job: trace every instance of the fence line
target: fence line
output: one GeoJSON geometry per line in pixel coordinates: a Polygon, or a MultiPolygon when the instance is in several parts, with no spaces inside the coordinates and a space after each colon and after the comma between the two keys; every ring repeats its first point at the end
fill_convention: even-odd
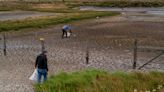
{"type": "Polygon", "coordinates": [[[134,50],[133,54],[134,52],[133,56],[134,54],[133,59],[133,69],[136,69],[137,57],[137,52],[140,50],[147,50],[160,51],[160,54],[159,54],[153,58],[148,61],[138,68],[139,69],[143,68],[145,66],[158,58],[162,55],[164,54],[164,47],[159,47],[145,46],[140,46],[138,45],[138,41],[136,38],[134,41],[134,50]]]}
{"type": "MultiPolygon", "coordinates": [[[[137,52],[140,50],[151,50],[160,51],[161,53],[156,56],[155,57],[151,59],[147,62],[138,68],[137,69],[141,69],[145,66],[161,56],[162,55],[164,54],[164,47],[159,47],[143,46],[139,46],[138,44],[138,40],[136,39],[134,40],[133,53],[133,66],[132,64],[133,69],[136,69],[137,66],[137,57],[138,59],[137,54],[137,52]]],[[[2,35],[3,39],[3,45],[0,46],[1,49],[3,49],[3,53],[5,57],[7,54],[7,49],[12,49],[14,48],[19,49],[19,48],[23,49],[34,48],[38,49],[39,48],[42,53],[45,49],[45,43],[44,38],[40,38],[40,45],[15,45],[7,46],[6,41],[6,37],[5,33],[2,35]]],[[[90,54],[91,49],[90,51],[91,47],[90,49],[88,45],[85,49],[85,63],[86,65],[91,63],[89,62],[91,55],[90,57],[91,52],[90,54]]],[[[86,44],[88,44],[87,42],[86,44]]]]}

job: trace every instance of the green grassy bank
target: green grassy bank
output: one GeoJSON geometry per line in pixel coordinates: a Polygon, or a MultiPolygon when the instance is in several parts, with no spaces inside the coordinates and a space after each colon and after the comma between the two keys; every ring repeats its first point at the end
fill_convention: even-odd
{"type": "Polygon", "coordinates": [[[25,1],[19,2],[9,2],[5,1],[7,2],[0,3],[0,11],[15,10],[35,11],[46,12],[51,12],[56,13],[59,15],[55,15],[50,17],[47,16],[47,17],[28,18],[23,20],[7,21],[0,21],[0,32],[5,31],[14,30],[18,30],[26,28],[39,28],[46,27],[50,25],[61,24],[61,23],[65,23],[87,19],[96,18],[97,16],[101,17],[108,16],[114,16],[120,14],[118,13],[104,12],[86,11],[79,11],[79,9],[77,8],[72,7],[64,3],[60,2],[29,2],[25,3],[25,1]]]}
{"type": "Polygon", "coordinates": [[[56,7],[57,6],[62,5],[61,8],[70,9],[75,7],[84,6],[92,6],[109,7],[163,7],[164,5],[164,1],[162,0],[155,0],[157,1],[153,0],[154,1],[150,0],[138,0],[140,1],[134,0],[104,0],[100,1],[100,0],[99,1],[93,0],[65,0],[65,2],[54,0],[42,0],[36,1],[37,0],[30,1],[25,0],[27,1],[25,1],[21,0],[19,1],[0,1],[0,11],[13,10],[35,10],[35,9],[37,10],[35,6],[38,6],[42,4],[42,5],[45,4],[50,4],[47,6],[55,6],[55,7],[54,7],[50,9],[56,10],[56,7]]]}
{"type": "Polygon", "coordinates": [[[119,7],[159,7],[164,6],[164,1],[154,1],[150,2],[146,1],[145,2],[137,1],[112,1],[112,0],[107,2],[107,1],[98,2],[84,1],[73,1],[75,0],[68,1],[66,0],[65,2],[53,1],[35,2],[29,1],[31,2],[26,2],[22,0],[22,1],[13,2],[9,1],[0,2],[0,11],[19,10],[35,11],[48,12],[59,13],[62,15],[60,16],[43,17],[33,18],[29,18],[24,20],[8,21],[0,21],[0,32],[5,31],[14,30],[18,30],[26,28],[40,28],[48,26],[62,23],[66,23],[79,20],[95,18],[97,16],[102,17],[107,16],[111,16],[118,15],[118,13],[105,12],[101,12],[87,11],[83,12],[79,11],[79,6],[100,6],[119,7]]]}
{"type": "Polygon", "coordinates": [[[81,20],[86,19],[96,18],[96,16],[102,17],[107,16],[113,16],[118,14],[119,13],[103,12],[98,12],[88,11],[84,11],[86,12],[70,13],[62,13],[57,16],[46,17],[30,18],[23,20],[10,21],[6,21],[0,22],[0,32],[5,31],[14,30],[18,30],[26,28],[41,28],[46,27],[50,25],[60,24],[62,23],[66,23],[70,22],[77,21],[81,20]]]}
{"type": "Polygon", "coordinates": [[[92,1],[78,2],[74,2],[70,3],[72,2],[67,3],[68,5],[76,7],[79,6],[92,6],[107,7],[163,7],[164,5],[164,1],[128,1],[124,0],[116,1],[112,0],[114,1],[108,1],[96,2],[92,1]]]}
{"type": "Polygon", "coordinates": [[[160,72],[141,73],[137,72],[127,73],[122,72],[108,73],[103,71],[95,70],[87,70],[78,72],[70,73],[61,73],[57,75],[52,76],[44,83],[40,85],[38,84],[34,85],[35,87],[35,92],[136,92],[162,92],[164,89],[164,73],[160,72]]]}

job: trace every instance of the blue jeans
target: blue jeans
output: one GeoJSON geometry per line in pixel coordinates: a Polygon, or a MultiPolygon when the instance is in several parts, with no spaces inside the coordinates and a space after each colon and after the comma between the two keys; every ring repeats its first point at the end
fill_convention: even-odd
{"type": "Polygon", "coordinates": [[[48,80],[47,79],[47,70],[45,69],[37,69],[38,75],[38,83],[42,83],[41,82],[42,75],[44,77],[44,81],[48,80]]]}

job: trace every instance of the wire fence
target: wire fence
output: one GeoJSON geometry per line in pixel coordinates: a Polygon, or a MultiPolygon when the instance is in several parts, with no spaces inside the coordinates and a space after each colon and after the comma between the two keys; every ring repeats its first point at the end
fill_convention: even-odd
{"type": "MultiPolygon", "coordinates": [[[[133,45],[132,47],[132,48],[126,49],[120,50],[122,49],[114,50],[111,49],[110,46],[102,47],[98,45],[95,45],[98,43],[91,43],[86,41],[78,42],[75,39],[77,38],[73,38],[61,39],[60,36],[56,36],[60,39],[60,41],[54,40],[54,39],[50,34],[52,33],[43,33],[51,36],[46,36],[40,39],[38,38],[41,37],[39,33],[38,34],[36,38],[36,34],[34,31],[33,35],[29,35],[21,37],[14,35],[12,37],[12,34],[2,35],[0,49],[1,47],[1,57],[7,56],[11,58],[15,58],[17,57],[20,61],[20,58],[29,57],[32,61],[34,64],[36,56],[44,50],[48,50],[48,57],[51,63],[59,64],[78,65],[75,67],[82,68],[87,67],[94,68],[98,68],[108,70],[110,71],[115,70],[123,70],[128,71],[126,70],[136,69],[143,65],[143,64],[147,62],[148,59],[155,55],[154,52],[150,52],[149,51],[147,56],[146,54],[147,52],[143,52],[144,55],[142,57],[142,53],[138,54],[136,55],[137,52],[134,47],[134,52],[133,49],[133,45]],[[138,55],[139,58],[137,58],[137,55],[138,55]]],[[[160,62],[154,62],[150,63],[143,68],[146,69],[163,69],[162,64],[163,57],[162,57],[157,60],[160,62]]],[[[120,46],[120,42],[118,42],[114,45],[116,45],[120,46]]],[[[133,39],[132,42],[135,48],[135,44],[133,39]]],[[[29,61],[29,59],[26,60],[29,61]]]]}

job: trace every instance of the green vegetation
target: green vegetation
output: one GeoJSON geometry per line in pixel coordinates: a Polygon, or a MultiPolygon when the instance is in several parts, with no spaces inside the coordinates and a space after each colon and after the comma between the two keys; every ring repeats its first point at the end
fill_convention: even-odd
{"type": "Polygon", "coordinates": [[[51,25],[59,24],[62,23],[66,23],[79,20],[85,19],[96,18],[97,16],[101,17],[106,16],[113,16],[118,14],[120,13],[103,12],[85,11],[79,11],[79,9],[77,8],[72,7],[65,4],[61,2],[29,2],[25,3],[24,1],[20,2],[6,2],[0,3],[0,11],[13,10],[22,10],[33,11],[50,12],[56,13],[58,14],[50,17],[46,17],[28,18],[24,20],[6,21],[0,21],[0,31],[18,30],[26,28],[40,28],[45,27],[51,25]]]}
{"type": "Polygon", "coordinates": [[[87,1],[83,2],[74,2],[70,3],[72,2],[67,3],[68,5],[76,7],[79,6],[93,6],[108,7],[160,7],[164,6],[164,1],[155,1],[149,2],[151,1],[144,1],[146,2],[142,1],[128,1],[124,0],[122,1],[110,1],[96,2],[91,2],[87,1]]]}
{"type": "Polygon", "coordinates": [[[12,21],[8,21],[0,22],[0,31],[18,30],[20,29],[29,28],[40,28],[45,27],[51,25],[63,23],[66,23],[75,21],[85,19],[96,18],[96,16],[102,17],[105,16],[111,16],[116,15],[119,13],[104,12],[100,12],[84,11],[86,12],[72,13],[66,13],[62,14],[64,13],[57,15],[59,16],[43,17],[36,18],[34,19],[35,18],[30,18],[23,20],[12,21]]]}
{"type": "Polygon", "coordinates": [[[17,2],[4,1],[0,1],[0,11],[5,11],[18,10],[24,10],[29,8],[28,4],[29,5],[30,4],[17,2]]]}
{"type": "Polygon", "coordinates": [[[81,1],[77,1],[71,0],[73,1],[68,1],[66,0],[64,3],[60,1],[54,1],[50,0],[46,1],[47,0],[41,0],[40,2],[36,1],[32,1],[26,2],[22,0],[14,2],[8,1],[0,2],[0,11],[17,10],[37,11],[45,12],[49,12],[60,13],[61,16],[41,17],[35,18],[29,18],[24,20],[10,21],[3,21],[5,22],[0,21],[0,31],[18,30],[26,28],[40,28],[51,25],[62,23],[66,23],[78,20],[94,18],[97,16],[101,17],[106,16],[111,16],[116,15],[119,13],[103,12],[85,11],[86,12],[79,11],[79,6],[87,5],[96,6],[100,6],[119,7],[143,7],[141,6],[148,7],[156,7],[163,6],[164,4],[164,2],[162,1],[156,1],[151,2],[145,1],[146,2],[138,1],[111,1],[113,0],[106,2],[108,1],[97,2],[81,1]]]}
{"type": "Polygon", "coordinates": [[[35,1],[37,0],[26,1],[20,0],[19,2],[19,0],[14,2],[10,1],[0,1],[0,11],[13,10],[40,10],[38,11],[47,10],[54,11],[57,10],[57,11],[65,9],[68,10],[70,10],[75,7],[84,6],[93,6],[110,7],[160,7],[164,6],[164,1],[162,0],[155,0],[157,1],[153,0],[154,1],[146,0],[142,0],[144,1],[140,0],[136,1],[130,0],[103,0],[100,2],[99,0],[99,2],[95,0],[65,0],[65,2],[60,2],[63,0],[43,0],[35,1]],[[46,4],[48,5],[43,7],[45,7],[45,10],[42,6],[42,8],[38,7],[36,8],[35,6],[45,5],[46,4]],[[54,6],[52,7],[48,9],[47,8],[47,6],[54,6]],[[56,8],[56,6],[61,8],[63,9],[56,8]]]}
{"type": "Polygon", "coordinates": [[[156,90],[156,92],[161,92],[158,90],[162,90],[164,87],[164,73],[160,72],[141,73],[137,72],[128,73],[120,72],[116,72],[111,74],[103,71],[95,70],[87,70],[78,72],[70,73],[61,73],[55,76],[51,76],[45,83],[41,84],[35,84],[35,92],[134,92],[134,90],[136,90],[144,92],[147,90],[149,90],[152,92],[152,90],[156,90]],[[160,88],[158,87],[161,86],[160,88]]]}
{"type": "Polygon", "coordinates": [[[28,10],[26,11],[31,10],[37,10],[35,11],[40,10],[50,10],[59,9],[60,7],[61,11],[63,9],[68,9],[68,7],[62,3],[60,2],[52,3],[44,2],[46,3],[40,2],[23,2],[25,1],[19,2],[21,1],[17,2],[19,1],[14,2],[10,1],[0,1],[0,11],[4,11],[9,10],[7,11],[16,10],[28,10]]]}

